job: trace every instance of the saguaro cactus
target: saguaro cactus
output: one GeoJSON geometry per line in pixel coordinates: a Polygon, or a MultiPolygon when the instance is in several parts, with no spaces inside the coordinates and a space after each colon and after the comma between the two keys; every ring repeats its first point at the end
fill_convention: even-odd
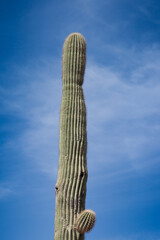
{"type": "MultiPolygon", "coordinates": [[[[86,122],[86,110],[82,87],[84,76],[86,57],[86,42],[83,36],[78,33],[71,33],[66,39],[63,46],[62,75],[63,85],[61,106],[60,119],[59,155],[59,165],[58,176],[55,190],[56,198],[55,221],[55,227],[54,240],[84,240],[84,231],[78,231],[77,226],[77,220],[81,212],[85,212],[86,183],[88,174],[87,171],[86,155],[87,145],[86,122]]],[[[79,221],[82,229],[90,230],[93,224],[93,221],[86,222],[86,216],[84,223],[89,225],[83,227],[83,222],[79,221]]]]}

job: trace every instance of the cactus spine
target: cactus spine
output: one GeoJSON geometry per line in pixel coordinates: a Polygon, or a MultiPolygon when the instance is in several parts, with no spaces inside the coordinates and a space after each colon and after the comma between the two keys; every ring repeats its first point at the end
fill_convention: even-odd
{"type": "Polygon", "coordinates": [[[86,110],[82,87],[84,75],[86,59],[86,42],[83,36],[78,33],[72,33],[66,39],[63,46],[62,73],[62,77],[63,85],[61,105],[60,120],[59,152],[59,165],[58,176],[55,190],[56,198],[55,221],[55,227],[54,240],[84,240],[84,234],[80,234],[75,227],[75,222],[77,217],[85,208],[86,187],[87,177],[87,170],[86,155],[87,145],[86,122],[86,110]]]}

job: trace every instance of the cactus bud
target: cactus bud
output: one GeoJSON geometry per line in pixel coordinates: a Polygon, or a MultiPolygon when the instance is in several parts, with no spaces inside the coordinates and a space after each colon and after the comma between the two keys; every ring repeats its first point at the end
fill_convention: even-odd
{"type": "Polygon", "coordinates": [[[85,210],[81,212],[77,217],[75,223],[75,227],[79,233],[84,234],[86,232],[88,232],[94,227],[96,219],[96,215],[94,211],[90,210],[85,210]]]}

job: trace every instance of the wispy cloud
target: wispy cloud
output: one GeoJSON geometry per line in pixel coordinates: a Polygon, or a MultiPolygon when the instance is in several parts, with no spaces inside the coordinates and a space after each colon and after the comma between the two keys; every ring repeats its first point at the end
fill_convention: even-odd
{"type": "Polygon", "coordinates": [[[9,89],[5,89],[3,92],[3,103],[5,111],[7,111],[15,117],[25,122],[24,123],[24,127],[19,132],[18,137],[11,139],[6,143],[5,147],[13,148],[25,155],[27,158],[35,161],[39,167],[41,171],[45,172],[53,177],[57,173],[56,169],[58,164],[58,129],[60,105],[61,91],[61,71],[57,70],[61,68],[61,63],[52,59],[47,62],[43,60],[35,63],[30,63],[26,66],[15,66],[13,72],[14,77],[16,80],[16,84],[9,89]]]}
{"type": "MultiPolygon", "coordinates": [[[[144,52],[138,54],[132,51],[132,63],[129,62],[130,54],[125,53],[128,58],[128,70],[134,61],[135,64],[126,77],[123,70],[118,72],[115,66],[107,66],[96,64],[98,62],[88,61],[85,78],[84,89],[86,100],[87,109],[89,149],[88,152],[88,162],[91,163],[90,156],[94,156],[91,168],[97,168],[100,162],[104,165],[112,166],[115,162],[119,169],[114,168],[110,175],[120,174],[124,171],[145,171],[153,165],[158,164],[159,160],[154,156],[159,147],[160,125],[158,120],[160,117],[159,110],[160,96],[159,98],[160,86],[158,79],[160,72],[159,65],[160,59],[159,50],[154,49],[144,52]]],[[[16,139],[7,143],[9,147],[18,147],[17,151],[21,151],[30,159],[34,160],[40,170],[46,173],[50,176],[55,177],[57,173],[58,159],[58,152],[59,120],[61,93],[61,62],[53,59],[50,59],[31,63],[26,66],[19,66],[14,68],[14,77],[18,82],[8,90],[2,88],[3,98],[3,102],[5,106],[5,110],[13,113],[26,121],[26,123],[16,139]]],[[[117,56],[121,50],[119,50],[117,56]]]]}
{"type": "MultiPolygon", "coordinates": [[[[89,63],[87,68],[86,75],[85,88],[88,111],[88,123],[89,147],[89,153],[94,152],[93,157],[100,159],[94,164],[98,166],[100,161],[108,165],[116,162],[121,162],[122,165],[127,162],[127,170],[145,171],[160,161],[155,156],[159,149],[160,125],[158,119],[160,118],[159,109],[160,98],[159,95],[160,89],[159,76],[160,72],[159,65],[160,59],[158,56],[160,51],[154,48],[138,53],[137,51],[132,53],[132,62],[129,61],[130,55],[125,60],[125,65],[128,59],[127,71],[128,73],[126,77],[125,71],[118,71],[124,63],[124,61],[117,66],[118,70],[112,66],[105,67],[94,63],[89,63]],[[132,66],[134,61],[134,68],[131,68],[130,63],[132,66]]],[[[120,168],[123,173],[124,169],[120,168]]]]}
{"type": "Polygon", "coordinates": [[[3,184],[0,184],[0,200],[2,200],[7,197],[11,194],[13,194],[13,190],[12,190],[8,187],[3,184]]]}

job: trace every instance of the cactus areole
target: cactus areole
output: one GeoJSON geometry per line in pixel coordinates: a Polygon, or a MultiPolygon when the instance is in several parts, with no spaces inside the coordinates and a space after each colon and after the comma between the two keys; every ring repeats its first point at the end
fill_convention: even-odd
{"type": "MultiPolygon", "coordinates": [[[[86,110],[82,86],[84,77],[86,58],[86,42],[83,36],[78,33],[71,33],[66,39],[63,46],[62,73],[62,78],[63,84],[61,105],[60,118],[59,154],[59,166],[57,182],[55,188],[56,201],[55,214],[55,227],[54,240],[84,240],[84,232],[78,231],[76,227],[76,222],[79,215],[85,211],[86,184],[88,175],[87,170],[86,154],[87,146],[86,121],[86,110]]],[[[88,229],[88,228],[82,224],[91,224],[85,220],[84,222],[80,223],[82,229],[88,229]]],[[[88,226],[90,230],[91,226],[88,226]]]]}

